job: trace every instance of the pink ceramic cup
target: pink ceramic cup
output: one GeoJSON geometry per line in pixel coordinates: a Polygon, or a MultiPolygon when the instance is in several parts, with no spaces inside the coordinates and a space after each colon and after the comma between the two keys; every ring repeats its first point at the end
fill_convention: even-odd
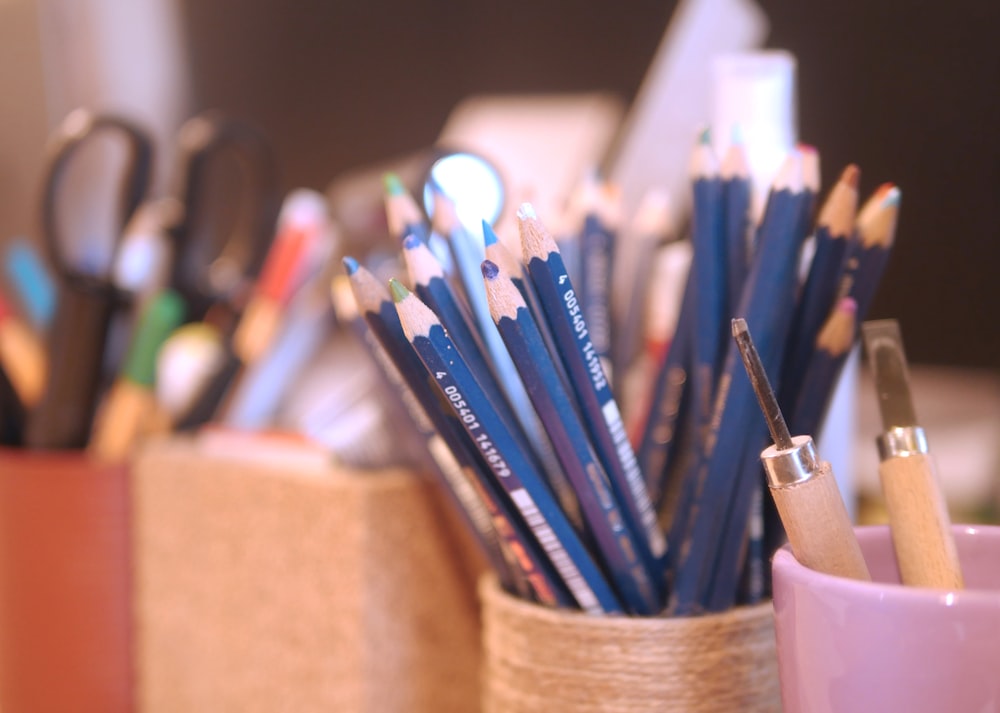
{"type": "Polygon", "coordinates": [[[799,564],[786,546],[776,554],[773,563],[774,606],[779,666],[784,713],[950,713],[1000,711],[1000,526],[953,526],[967,589],[954,592],[900,586],[899,575],[887,526],[858,528],[856,532],[874,582],[864,583],[818,573],[799,564]]]}

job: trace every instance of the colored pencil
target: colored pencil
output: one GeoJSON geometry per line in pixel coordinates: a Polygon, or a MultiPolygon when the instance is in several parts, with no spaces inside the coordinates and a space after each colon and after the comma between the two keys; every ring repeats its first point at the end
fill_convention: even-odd
{"type": "Polygon", "coordinates": [[[623,266],[621,258],[616,261],[616,279],[618,283],[625,283],[624,298],[614,313],[616,329],[613,347],[613,362],[616,372],[624,376],[625,382],[620,381],[619,395],[626,411],[631,401],[626,395],[627,381],[635,366],[644,356],[644,338],[651,301],[649,291],[659,250],[669,240],[672,216],[669,198],[664,190],[651,189],[645,193],[627,230],[621,230],[620,238],[633,244],[630,251],[631,261],[623,266]]]}
{"type": "Polygon", "coordinates": [[[853,237],[858,195],[859,170],[855,165],[848,165],[825,202],[820,213],[815,234],[815,247],[808,274],[799,297],[786,351],[787,369],[783,371],[779,394],[779,401],[786,409],[800,389],[805,368],[815,347],[815,338],[834,305],[848,248],[853,237]]]}
{"type": "MultiPolygon", "coordinates": [[[[520,585],[502,548],[514,544],[523,551],[529,551],[530,544],[509,523],[499,528],[493,522],[505,518],[489,491],[474,484],[478,477],[477,472],[484,467],[466,442],[463,431],[455,419],[437,407],[437,395],[426,371],[407,341],[387,288],[354,259],[348,256],[343,261],[360,314],[368,328],[362,334],[376,361],[401,394],[401,401],[424,440],[428,453],[436,466],[445,490],[508,591],[519,591],[520,585]],[[508,541],[503,547],[500,542],[499,530],[504,532],[508,541]]],[[[544,604],[554,605],[559,601],[552,590],[553,577],[549,577],[550,587],[540,586],[544,604]]],[[[531,564],[525,574],[534,574],[533,569],[542,570],[541,557],[528,555],[531,564]]]]}
{"type": "Polygon", "coordinates": [[[894,243],[900,198],[899,188],[885,183],[875,191],[859,212],[856,224],[857,240],[849,250],[838,288],[838,301],[817,337],[816,348],[809,361],[789,417],[793,431],[821,435],[823,419],[827,411],[839,376],[859,333],[860,326],[871,304],[894,243]]]}
{"type": "Polygon", "coordinates": [[[394,239],[401,241],[411,234],[429,246],[450,281],[456,272],[454,256],[445,237],[432,232],[418,203],[403,184],[398,175],[390,172],[383,176],[384,190],[384,206],[389,232],[394,239]]]}
{"type": "Polygon", "coordinates": [[[525,521],[580,608],[591,614],[622,613],[621,603],[547,486],[543,477],[512,431],[512,425],[495,409],[434,312],[394,279],[389,285],[404,332],[429,373],[433,376],[440,392],[486,460],[493,474],[525,521]]]}
{"type": "MultiPolygon", "coordinates": [[[[698,463],[685,477],[694,478],[690,502],[681,504],[671,530],[672,551],[676,552],[671,608],[678,614],[691,614],[703,611],[721,611],[732,605],[736,596],[753,490],[760,481],[740,471],[741,458],[748,448],[758,448],[765,435],[752,388],[734,347],[729,351],[710,430],[704,441],[698,463]],[[723,447],[717,448],[720,439],[726,439],[723,447]]],[[[793,313],[786,306],[794,303],[799,253],[805,235],[801,233],[801,216],[810,197],[803,183],[802,156],[793,151],[781,168],[772,188],[758,235],[758,246],[739,311],[758,333],[767,336],[758,347],[766,370],[775,376],[779,373],[785,340],[793,313]]]]}
{"type": "Polygon", "coordinates": [[[727,149],[720,166],[720,175],[722,182],[724,213],[724,227],[726,251],[726,267],[728,310],[729,315],[735,314],[739,306],[744,283],[750,268],[750,246],[751,234],[750,221],[751,199],[751,182],[745,147],[737,136],[727,149]]]}
{"type": "Polygon", "coordinates": [[[609,382],[613,384],[614,374],[612,362],[613,327],[612,320],[612,288],[611,281],[614,268],[615,246],[620,220],[620,193],[617,188],[593,176],[587,183],[582,194],[584,215],[579,241],[581,267],[579,275],[579,299],[583,317],[588,325],[591,341],[609,382]]]}
{"type": "Polygon", "coordinates": [[[472,324],[472,318],[465,304],[459,300],[447,279],[440,264],[428,247],[412,236],[403,241],[403,256],[418,298],[433,310],[441,321],[496,409],[500,410],[512,425],[514,435],[541,470],[575,524],[579,525],[574,495],[565,478],[551,445],[540,426],[525,389],[505,349],[501,348],[498,359],[491,359],[472,324]]]}
{"type": "Polygon", "coordinates": [[[630,529],[643,535],[638,541],[643,545],[642,555],[652,571],[666,554],[666,543],[617,405],[593,344],[570,278],[565,269],[556,243],[537,217],[531,204],[523,204],[517,214],[524,258],[530,279],[537,293],[547,323],[555,339],[559,356],[571,381],[574,396],[601,461],[611,481],[612,487],[623,506],[630,529]]]}
{"type": "Polygon", "coordinates": [[[707,427],[716,386],[727,346],[728,317],[726,240],[723,207],[723,190],[716,159],[712,150],[710,132],[706,129],[701,134],[692,156],[690,167],[693,193],[692,226],[694,297],[695,308],[694,367],[691,373],[695,422],[699,431],[707,427]]]}
{"type": "Polygon", "coordinates": [[[638,555],[637,535],[630,530],[608,482],[608,477],[595,453],[572,400],[566,390],[524,300],[505,272],[493,262],[485,260],[482,269],[492,318],[508,349],[567,475],[578,496],[587,529],[591,534],[600,560],[611,576],[613,585],[632,614],[656,614],[661,607],[659,588],[638,555]]]}

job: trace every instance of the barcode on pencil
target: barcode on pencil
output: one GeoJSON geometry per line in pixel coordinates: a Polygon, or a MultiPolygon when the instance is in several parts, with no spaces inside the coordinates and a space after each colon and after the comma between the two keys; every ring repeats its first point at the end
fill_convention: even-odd
{"type": "Polygon", "coordinates": [[[591,613],[600,614],[604,612],[594,593],[586,582],[527,491],[521,487],[510,491],[510,497],[532,531],[581,608],[591,613]]]}

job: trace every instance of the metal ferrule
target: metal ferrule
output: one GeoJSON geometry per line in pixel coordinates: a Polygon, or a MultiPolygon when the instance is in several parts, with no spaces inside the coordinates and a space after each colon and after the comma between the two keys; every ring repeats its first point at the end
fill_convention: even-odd
{"type": "Polygon", "coordinates": [[[878,436],[876,440],[880,458],[883,461],[895,457],[903,457],[916,454],[928,454],[928,447],[924,430],[918,426],[906,426],[904,427],[894,427],[878,436]]]}
{"type": "Polygon", "coordinates": [[[792,436],[793,447],[785,449],[779,449],[773,445],[765,449],[761,454],[761,459],[767,475],[768,483],[771,488],[780,488],[804,482],[810,479],[816,472],[818,468],[818,458],[813,440],[810,436],[805,435],[792,436]]]}

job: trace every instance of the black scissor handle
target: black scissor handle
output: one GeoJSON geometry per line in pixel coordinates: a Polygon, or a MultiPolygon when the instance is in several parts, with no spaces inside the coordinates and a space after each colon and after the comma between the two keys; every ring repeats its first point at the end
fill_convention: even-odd
{"type": "Polygon", "coordinates": [[[170,283],[187,300],[192,318],[200,319],[211,306],[234,299],[258,273],[273,237],[278,215],[279,199],[276,165],[270,144],[262,133],[252,124],[210,110],[190,119],[179,130],[177,147],[179,184],[175,194],[183,206],[181,221],[171,229],[175,251],[170,283]],[[220,206],[236,200],[238,215],[233,225],[220,227],[216,212],[220,206]],[[233,183],[221,185],[212,169],[223,162],[236,169],[239,179],[233,183]]]}
{"type": "Polygon", "coordinates": [[[64,179],[74,157],[85,143],[99,135],[120,135],[126,146],[128,156],[119,180],[121,216],[120,227],[124,226],[146,194],[151,179],[153,147],[152,141],[144,130],[128,119],[110,113],[95,113],[85,109],[77,109],[66,116],[50,139],[46,169],[42,184],[42,228],[43,240],[50,264],[55,273],[65,282],[88,288],[108,291],[113,290],[110,275],[121,236],[121,229],[114,238],[114,248],[104,276],[96,276],[82,271],[68,261],[63,253],[65,243],[59,233],[58,209],[64,179]]]}

